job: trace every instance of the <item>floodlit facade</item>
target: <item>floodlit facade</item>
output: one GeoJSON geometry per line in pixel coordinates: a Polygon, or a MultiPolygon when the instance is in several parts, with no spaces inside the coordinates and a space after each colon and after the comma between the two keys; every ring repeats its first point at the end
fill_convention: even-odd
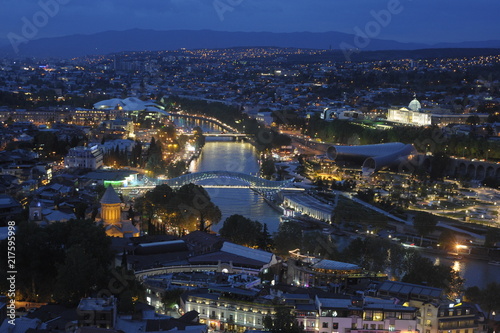
{"type": "Polygon", "coordinates": [[[103,154],[101,149],[96,146],[90,147],[83,147],[79,146],[70,149],[67,155],[64,160],[65,166],[69,168],[78,168],[91,169],[93,170],[101,168],[103,165],[103,154]]]}
{"type": "Polygon", "coordinates": [[[340,296],[333,298],[320,298],[316,297],[316,303],[314,307],[310,305],[297,306],[295,312],[299,325],[303,326],[306,332],[335,333],[385,333],[389,332],[402,333],[408,333],[417,332],[417,318],[416,320],[417,310],[415,307],[407,307],[396,304],[391,300],[386,300],[368,297],[344,297],[340,296]]]}
{"type": "Polygon", "coordinates": [[[209,328],[213,330],[242,332],[246,330],[261,330],[265,328],[263,322],[265,315],[275,315],[274,305],[268,300],[261,299],[257,297],[257,292],[251,290],[247,290],[229,287],[221,287],[212,289],[205,293],[193,293],[186,296],[184,303],[182,306],[185,312],[193,310],[199,312],[200,323],[205,323],[209,328]]]}

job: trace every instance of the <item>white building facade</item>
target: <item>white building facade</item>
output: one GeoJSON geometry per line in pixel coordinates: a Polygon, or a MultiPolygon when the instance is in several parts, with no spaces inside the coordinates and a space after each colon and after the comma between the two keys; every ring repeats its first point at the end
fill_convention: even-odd
{"type": "Polygon", "coordinates": [[[91,169],[93,170],[101,168],[103,165],[103,153],[101,149],[97,146],[89,147],[82,147],[78,146],[70,149],[67,155],[64,160],[65,166],[69,168],[76,168],[91,169]]]}

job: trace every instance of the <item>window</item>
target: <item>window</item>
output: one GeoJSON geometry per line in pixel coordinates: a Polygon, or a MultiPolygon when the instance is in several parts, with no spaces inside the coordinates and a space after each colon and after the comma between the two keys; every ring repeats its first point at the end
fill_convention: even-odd
{"type": "Polygon", "coordinates": [[[313,321],[309,321],[309,326],[311,327],[315,327],[315,322],[313,321]]]}
{"type": "Polygon", "coordinates": [[[376,321],[382,321],[383,319],[383,313],[379,311],[374,311],[373,314],[373,320],[376,321]]]}
{"type": "Polygon", "coordinates": [[[322,324],[322,328],[328,328],[328,322],[323,322],[322,324]]]}
{"type": "Polygon", "coordinates": [[[413,314],[411,313],[403,313],[402,315],[402,319],[406,320],[410,320],[413,319],[413,314]]]}
{"type": "Polygon", "coordinates": [[[395,331],[395,325],[389,325],[389,331],[391,332],[395,331]]]}
{"type": "Polygon", "coordinates": [[[384,328],[384,324],[378,324],[378,328],[376,329],[380,330],[383,330],[384,328]]]}
{"type": "Polygon", "coordinates": [[[367,320],[372,320],[373,316],[373,311],[365,311],[364,314],[364,318],[362,319],[367,320]]]}
{"type": "Polygon", "coordinates": [[[357,323],[352,323],[351,325],[351,329],[355,330],[356,328],[357,330],[357,323]]]}
{"type": "Polygon", "coordinates": [[[375,330],[376,328],[376,324],[370,324],[370,328],[371,330],[375,330]]]}
{"type": "Polygon", "coordinates": [[[336,322],[335,321],[332,325],[332,329],[333,329],[337,330],[339,326],[340,325],[336,322]]]}
{"type": "Polygon", "coordinates": [[[395,318],[395,312],[386,312],[385,315],[386,318],[395,318]]]}

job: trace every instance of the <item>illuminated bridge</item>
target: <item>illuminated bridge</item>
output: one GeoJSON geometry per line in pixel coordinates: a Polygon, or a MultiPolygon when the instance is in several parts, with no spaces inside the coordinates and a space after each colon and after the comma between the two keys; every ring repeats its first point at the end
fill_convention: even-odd
{"type": "Polygon", "coordinates": [[[217,186],[230,186],[227,180],[237,180],[246,183],[250,188],[266,190],[280,190],[290,185],[293,181],[293,179],[282,181],[273,181],[254,176],[247,174],[237,172],[225,171],[209,171],[205,172],[199,172],[186,174],[179,177],[161,181],[159,183],[168,185],[173,188],[182,186],[190,183],[194,183],[205,180],[214,179],[214,183],[208,185],[217,186]]]}

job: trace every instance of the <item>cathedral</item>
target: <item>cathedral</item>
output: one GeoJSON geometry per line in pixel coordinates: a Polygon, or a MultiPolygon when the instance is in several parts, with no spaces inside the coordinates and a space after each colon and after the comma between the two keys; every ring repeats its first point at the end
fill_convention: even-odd
{"type": "Polygon", "coordinates": [[[101,217],[101,222],[105,228],[107,236],[126,238],[133,237],[137,237],[140,235],[140,231],[137,227],[133,225],[132,221],[128,220],[122,218],[121,199],[111,185],[109,185],[100,201],[101,207],[100,215],[101,217]]]}

